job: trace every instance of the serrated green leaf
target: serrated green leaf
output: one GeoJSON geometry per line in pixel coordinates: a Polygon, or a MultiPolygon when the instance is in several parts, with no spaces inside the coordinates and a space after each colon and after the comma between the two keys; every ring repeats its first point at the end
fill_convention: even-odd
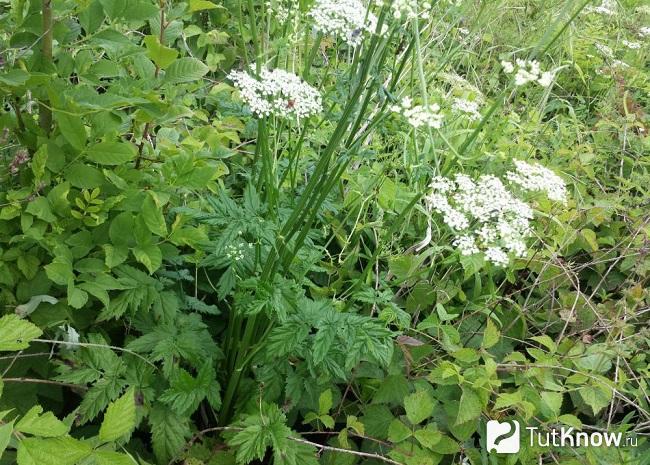
{"type": "Polygon", "coordinates": [[[67,437],[42,439],[38,438],[29,438],[21,440],[18,445],[18,450],[17,459],[18,465],[74,465],[91,454],[92,448],[89,444],[73,438],[67,437]]]}
{"type": "Polygon", "coordinates": [[[434,403],[429,393],[424,391],[419,391],[404,398],[404,404],[408,420],[413,424],[418,424],[428,418],[433,413],[434,403]]]}
{"type": "Polygon", "coordinates": [[[129,388],[122,397],[111,403],[106,411],[99,433],[99,440],[105,442],[114,441],[131,433],[135,427],[136,415],[134,392],[134,388],[129,388]]]}
{"type": "Polygon", "coordinates": [[[1,458],[10,441],[13,431],[14,421],[0,425],[0,458],[1,458]]]}
{"type": "Polygon", "coordinates": [[[47,412],[42,415],[43,409],[40,405],[35,405],[19,420],[15,427],[17,431],[24,433],[42,437],[58,437],[66,434],[69,428],[62,422],[56,418],[52,412],[47,412]]]}
{"type": "Polygon", "coordinates": [[[125,142],[106,141],[98,143],[87,149],[88,156],[86,157],[91,161],[103,165],[108,165],[115,166],[123,164],[134,159],[137,153],[135,148],[132,144],[125,142]]]}
{"type": "Polygon", "coordinates": [[[30,322],[21,319],[16,315],[11,314],[0,317],[0,351],[15,351],[24,349],[29,346],[30,341],[42,335],[42,330],[30,322]]]}
{"type": "Polygon", "coordinates": [[[456,424],[461,424],[479,417],[482,409],[482,405],[479,396],[470,388],[463,388],[456,420],[456,424]]]}
{"type": "Polygon", "coordinates": [[[410,437],[412,433],[411,430],[398,419],[393,419],[388,428],[388,439],[394,443],[398,443],[410,437]]]}
{"type": "Polygon", "coordinates": [[[493,346],[499,342],[500,333],[498,329],[491,319],[488,319],[485,330],[483,336],[482,347],[487,349],[493,346]]]}
{"type": "Polygon", "coordinates": [[[157,404],[152,410],[149,416],[149,422],[151,423],[152,433],[153,450],[159,462],[166,463],[180,451],[186,443],[186,439],[192,435],[188,425],[188,419],[178,415],[162,404],[157,404]]]}

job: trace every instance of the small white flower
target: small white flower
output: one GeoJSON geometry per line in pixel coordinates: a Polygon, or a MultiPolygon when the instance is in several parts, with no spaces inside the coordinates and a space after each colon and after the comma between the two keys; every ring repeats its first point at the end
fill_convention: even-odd
{"type": "Polygon", "coordinates": [[[413,127],[417,128],[424,127],[439,128],[442,126],[443,116],[440,112],[440,106],[436,104],[429,104],[428,106],[420,105],[412,105],[412,101],[409,97],[405,97],[400,104],[390,106],[391,111],[402,114],[413,127]]]}
{"type": "MultiPolygon", "coordinates": [[[[287,118],[293,116],[299,119],[309,117],[322,111],[322,103],[319,91],[302,80],[296,75],[280,69],[270,70],[262,68],[259,79],[243,71],[231,71],[228,77],[240,91],[241,97],[255,115],[259,117],[274,115],[287,118]]],[[[251,65],[252,70],[256,67],[251,65]]]]}
{"type": "Polygon", "coordinates": [[[639,49],[641,48],[641,44],[637,42],[625,40],[622,40],[622,44],[629,48],[634,50],[639,49]]]}
{"type": "MultiPolygon", "coordinates": [[[[549,87],[554,80],[555,72],[551,71],[542,72],[539,62],[535,60],[516,59],[515,62],[516,66],[515,83],[516,86],[522,86],[531,82],[535,82],[544,87],[549,87]]],[[[515,71],[515,66],[513,63],[506,61],[502,61],[501,64],[505,73],[510,74],[515,71]]]]}
{"type": "Polygon", "coordinates": [[[638,36],[641,38],[645,38],[650,36],[650,27],[646,26],[642,27],[641,27],[638,32],[638,36]]]}
{"type": "Polygon", "coordinates": [[[501,249],[497,247],[489,247],[484,252],[486,259],[492,263],[497,266],[503,267],[507,266],[509,262],[509,258],[506,252],[501,249]]]}
{"type": "Polygon", "coordinates": [[[506,178],[511,182],[519,186],[525,190],[531,191],[544,192],[549,199],[566,204],[567,200],[567,191],[564,181],[552,171],[544,167],[537,163],[530,164],[521,160],[513,160],[517,171],[506,173],[506,178]]]}
{"type": "Polygon", "coordinates": [[[477,120],[481,118],[481,115],[479,109],[479,103],[475,101],[472,101],[460,98],[454,98],[452,105],[452,110],[462,113],[468,116],[469,119],[473,120],[477,120]]]}
{"type": "Polygon", "coordinates": [[[308,13],[314,20],[316,29],[325,34],[329,34],[342,37],[345,42],[352,46],[356,46],[361,43],[365,34],[372,34],[375,30],[377,26],[377,18],[373,13],[369,12],[364,4],[359,0],[317,0],[315,5],[308,13]]]}
{"type": "Polygon", "coordinates": [[[417,0],[393,0],[390,4],[393,11],[393,17],[397,20],[405,21],[418,18],[425,19],[429,19],[429,11],[432,5],[428,1],[420,2],[417,0]]]}
{"type": "Polygon", "coordinates": [[[604,56],[607,58],[614,58],[614,54],[612,49],[608,46],[603,44],[598,43],[594,44],[594,45],[599,52],[604,56]]]}
{"type": "Polygon", "coordinates": [[[595,13],[603,15],[610,16],[616,15],[616,4],[615,0],[603,0],[599,6],[588,6],[584,8],[583,13],[587,14],[591,13],[595,13]]]}

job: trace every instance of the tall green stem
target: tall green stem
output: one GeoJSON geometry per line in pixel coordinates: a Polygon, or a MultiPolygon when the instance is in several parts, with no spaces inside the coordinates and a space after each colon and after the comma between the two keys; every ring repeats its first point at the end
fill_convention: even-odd
{"type": "MultiPolygon", "coordinates": [[[[42,27],[43,31],[42,44],[42,52],[43,62],[47,71],[53,64],[53,25],[52,0],[43,0],[42,5],[42,27]]],[[[47,135],[50,132],[52,123],[52,111],[46,103],[41,103],[39,106],[39,126],[47,135]]]]}

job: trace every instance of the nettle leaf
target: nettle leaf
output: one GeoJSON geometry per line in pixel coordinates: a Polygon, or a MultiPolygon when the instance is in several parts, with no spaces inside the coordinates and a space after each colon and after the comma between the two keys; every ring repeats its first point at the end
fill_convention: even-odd
{"type": "Polygon", "coordinates": [[[165,69],[175,61],[178,55],[178,51],[174,49],[162,45],[156,36],[149,35],[144,37],[144,42],[147,49],[149,58],[161,69],[165,69]]]}
{"type": "Polygon", "coordinates": [[[21,319],[16,315],[9,314],[0,318],[0,351],[15,351],[27,348],[32,340],[42,335],[42,330],[30,322],[21,319]]]}
{"type": "Polygon", "coordinates": [[[52,412],[47,412],[42,415],[43,409],[39,404],[31,408],[18,422],[15,427],[16,430],[23,433],[44,437],[57,437],[67,434],[69,427],[55,417],[52,412]]]}
{"type": "MultiPolygon", "coordinates": [[[[134,460],[128,455],[119,453],[111,451],[101,450],[94,451],[92,456],[94,460],[97,465],[135,465],[134,460]]],[[[144,465],[146,462],[140,462],[144,465]]]]}
{"type": "Polygon", "coordinates": [[[172,84],[196,81],[197,80],[202,78],[210,69],[201,61],[195,58],[184,57],[173,62],[166,71],[164,79],[166,83],[172,84]]]}
{"type": "Polygon", "coordinates": [[[105,442],[114,441],[131,433],[135,427],[136,423],[136,413],[134,393],[134,388],[132,387],[126,391],[124,395],[114,402],[110,404],[104,416],[99,432],[99,439],[105,442]]]}
{"type": "Polygon", "coordinates": [[[89,160],[102,165],[118,166],[128,162],[134,159],[137,153],[137,152],[133,144],[125,142],[116,142],[109,141],[98,143],[87,149],[88,156],[87,157],[89,160]]]}

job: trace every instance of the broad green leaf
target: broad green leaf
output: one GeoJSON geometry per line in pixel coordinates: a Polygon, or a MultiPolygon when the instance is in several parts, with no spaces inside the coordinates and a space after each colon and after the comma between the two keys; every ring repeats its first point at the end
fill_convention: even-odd
{"type": "Polygon", "coordinates": [[[137,261],[141,263],[146,267],[150,274],[153,274],[162,264],[162,253],[159,247],[154,244],[137,247],[133,249],[133,253],[137,261]]]}
{"type": "Polygon", "coordinates": [[[463,388],[456,420],[456,424],[461,424],[478,418],[481,414],[482,406],[480,399],[476,393],[470,388],[463,388]]]}
{"type": "Polygon", "coordinates": [[[80,117],[74,114],[59,111],[57,111],[53,114],[58,125],[60,132],[69,144],[78,151],[82,151],[84,149],[87,139],[86,130],[80,117]]]}
{"type": "Polygon", "coordinates": [[[555,416],[559,414],[563,399],[562,393],[554,392],[550,391],[546,391],[541,393],[541,397],[546,405],[555,416]]]}
{"type": "Polygon", "coordinates": [[[407,417],[412,424],[418,424],[430,417],[433,412],[434,406],[434,402],[429,393],[424,391],[419,391],[404,398],[404,404],[407,417]]]}
{"type": "Polygon", "coordinates": [[[88,156],[87,157],[89,160],[102,165],[110,165],[114,166],[121,165],[134,159],[137,153],[135,148],[131,143],[125,142],[114,142],[109,141],[105,142],[101,142],[87,149],[88,156]]]}
{"type": "Polygon", "coordinates": [[[68,428],[65,424],[55,417],[53,413],[49,411],[42,415],[43,409],[40,405],[35,405],[19,420],[15,427],[16,430],[23,433],[44,437],[56,437],[64,435],[68,432],[68,428]]]}
{"type": "Polygon", "coordinates": [[[394,443],[398,443],[410,437],[412,433],[411,430],[398,419],[394,419],[390,424],[388,430],[388,439],[394,443]]]}
{"type": "Polygon", "coordinates": [[[29,78],[29,74],[23,70],[17,69],[12,69],[5,73],[0,73],[0,83],[12,87],[17,87],[25,84],[29,78]]]}
{"type": "Polygon", "coordinates": [[[31,438],[23,439],[19,442],[18,447],[17,461],[18,465],[75,465],[81,460],[89,456],[92,452],[92,448],[89,444],[73,438],[67,437],[41,439],[39,438],[31,438]]]}
{"type": "Polygon", "coordinates": [[[0,351],[15,351],[24,349],[28,347],[30,341],[41,336],[42,330],[30,322],[20,319],[16,314],[9,314],[0,318],[0,351]]]}
{"type": "Polygon", "coordinates": [[[333,403],[332,397],[332,393],[330,389],[326,389],[328,390],[323,391],[319,397],[319,415],[323,415],[328,413],[332,407],[333,403]]]}
{"type": "Polygon", "coordinates": [[[1,459],[4,452],[10,441],[13,430],[14,423],[13,421],[0,425],[0,457],[1,459]]]}
{"type": "Polygon", "coordinates": [[[413,435],[421,445],[427,448],[431,449],[441,440],[443,436],[441,432],[436,429],[433,425],[427,425],[426,427],[415,431],[413,435]]]}
{"type": "Polygon", "coordinates": [[[486,349],[494,346],[499,341],[500,333],[498,329],[491,319],[488,319],[485,330],[483,336],[482,347],[486,349]]]}
{"type": "Polygon", "coordinates": [[[114,441],[132,432],[135,427],[136,415],[134,392],[134,388],[129,388],[122,397],[111,403],[106,411],[99,433],[99,439],[104,442],[114,441]]]}
{"type": "Polygon", "coordinates": [[[139,462],[136,462],[130,457],[128,455],[116,452],[103,450],[98,450],[94,452],[92,456],[95,461],[96,465],[135,465],[139,462]]]}
{"type": "Polygon", "coordinates": [[[64,174],[67,181],[69,181],[72,186],[84,189],[92,189],[101,186],[105,181],[103,174],[95,167],[80,163],[75,163],[66,169],[64,174]]]}
{"type": "Polygon", "coordinates": [[[205,0],[190,0],[189,5],[189,11],[192,12],[219,8],[219,6],[212,2],[205,0]]]}
{"type": "Polygon", "coordinates": [[[186,58],[181,58],[173,62],[166,71],[165,77],[165,81],[169,83],[181,83],[194,81],[203,77],[209,70],[207,66],[199,60],[195,58],[185,57],[186,58]]]}
{"type": "Polygon", "coordinates": [[[147,49],[149,58],[161,69],[165,69],[175,61],[178,55],[178,51],[174,49],[162,45],[156,36],[148,35],[143,39],[147,49]]]}
{"type": "Polygon", "coordinates": [[[56,219],[51,210],[50,205],[46,197],[38,197],[28,204],[25,211],[48,223],[54,222],[56,219]]]}
{"type": "Polygon", "coordinates": [[[154,197],[154,193],[148,192],[142,205],[141,215],[148,229],[153,233],[164,238],[167,234],[167,228],[161,207],[154,197]]]}

